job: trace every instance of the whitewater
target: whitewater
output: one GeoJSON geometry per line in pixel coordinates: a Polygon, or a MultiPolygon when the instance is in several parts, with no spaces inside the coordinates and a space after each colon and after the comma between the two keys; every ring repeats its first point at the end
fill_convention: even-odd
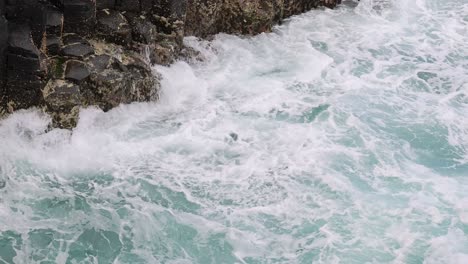
{"type": "Polygon", "coordinates": [[[220,34],[211,41],[186,38],[186,44],[199,51],[200,57],[190,62],[179,61],[169,67],[154,67],[163,76],[160,102],[124,105],[105,113],[95,108],[82,109],[78,126],[72,131],[56,129],[46,132],[49,118],[37,110],[19,111],[0,122],[0,263],[324,263],[468,263],[468,0],[404,0],[382,1],[362,0],[357,7],[345,4],[334,10],[318,9],[289,19],[270,32],[249,38],[220,34]]]}

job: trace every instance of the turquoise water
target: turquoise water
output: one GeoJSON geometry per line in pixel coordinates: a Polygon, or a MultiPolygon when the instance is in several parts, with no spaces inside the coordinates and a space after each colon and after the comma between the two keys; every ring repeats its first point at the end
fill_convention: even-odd
{"type": "Polygon", "coordinates": [[[179,62],[170,67],[157,67],[164,77],[161,102],[122,106],[107,113],[94,109],[83,109],[78,127],[74,131],[56,130],[44,133],[49,118],[33,110],[19,112],[0,122],[0,263],[353,263],[468,263],[468,0],[365,1],[355,8],[343,6],[335,10],[316,10],[293,18],[270,34],[242,38],[221,34],[211,42],[186,39],[187,44],[200,51],[204,61],[190,64],[179,62]]]}

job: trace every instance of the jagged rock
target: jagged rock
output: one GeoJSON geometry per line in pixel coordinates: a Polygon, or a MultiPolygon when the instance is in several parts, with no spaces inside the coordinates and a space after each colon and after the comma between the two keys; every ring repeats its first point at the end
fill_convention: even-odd
{"type": "Polygon", "coordinates": [[[8,50],[10,53],[20,55],[24,57],[35,58],[39,58],[40,53],[38,49],[35,45],[32,39],[31,30],[29,25],[25,23],[18,24],[16,23],[10,23],[9,27],[8,50]]]}
{"type": "Polygon", "coordinates": [[[141,15],[136,16],[132,14],[133,15],[126,15],[131,27],[133,40],[146,44],[150,44],[156,41],[158,37],[158,33],[157,28],[150,20],[147,16],[141,15]]]}
{"type": "Polygon", "coordinates": [[[96,3],[96,8],[99,9],[113,9],[115,8],[115,4],[116,0],[98,0],[96,3]]]}
{"type": "Polygon", "coordinates": [[[158,95],[158,83],[156,78],[152,73],[148,65],[139,54],[133,53],[122,54],[122,61],[109,55],[102,55],[90,57],[87,61],[91,69],[96,69],[91,72],[89,79],[83,87],[82,93],[85,105],[98,105],[102,110],[107,111],[123,103],[128,103],[138,101],[149,101],[156,100],[158,95]]]}
{"type": "Polygon", "coordinates": [[[23,109],[39,105],[42,101],[41,90],[44,86],[44,83],[42,78],[38,76],[27,73],[22,71],[14,70],[8,70],[7,75],[8,76],[7,83],[7,100],[11,111],[19,109],[23,109]]]}
{"type": "Polygon", "coordinates": [[[154,6],[154,0],[140,0],[140,7],[142,12],[146,13],[150,13],[154,6]]]}
{"type": "Polygon", "coordinates": [[[83,44],[90,45],[89,42],[77,34],[73,33],[67,33],[63,35],[63,43],[66,45],[72,44],[76,44],[78,43],[83,44]]]}
{"type": "Polygon", "coordinates": [[[40,92],[44,84],[42,79],[46,74],[47,71],[44,58],[33,42],[30,27],[26,24],[21,24],[11,23],[9,26],[9,31],[8,46],[6,55],[7,59],[7,73],[6,92],[8,104],[8,109],[13,110],[35,106],[41,102],[42,98],[40,92]]]}
{"type": "Polygon", "coordinates": [[[117,0],[115,6],[117,10],[124,11],[135,12],[139,12],[140,10],[140,0],[117,0]]]}
{"type": "MultiPolygon", "coordinates": [[[[5,52],[7,48],[8,38],[8,26],[7,21],[4,16],[0,15],[0,100],[5,93],[4,86],[6,79],[6,72],[5,74],[6,68],[6,59],[5,52]]],[[[4,0],[0,0],[1,3],[4,0]]]]}
{"type": "Polygon", "coordinates": [[[167,65],[171,64],[175,59],[176,55],[173,48],[167,47],[162,46],[158,44],[153,44],[148,47],[149,49],[149,55],[151,64],[167,65]]]}
{"type": "Polygon", "coordinates": [[[85,63],[81,61],[75,60],[70,60],[66,62],[65,79],[80,83],[89,77],[90,73],[85,63]]]}
{"type": "Polygon", "coordinates": [[[92,71],[102,71],[108,68],[110,64],[113,59],[110,55],[104,54],[100,54],[102,55],[96,55],[92,56],[87,60],[89,67],[91,70],[92,71]]]}
{"type": "Polygon", "coordinates": [[[46,40],[46,50],[48,55],[55,55],[59,54],[62,44],[62,39],[59,37],[51,36],[53,37],[47,37],[46,40]]]}
{"type": "Polygon", "coordinates": [[[5,0],[0,0],[0,17],[4,15],[5,13],[5,0]]]}
{"type": "Polygon", "coordinates": [[[131,29],[126,18],[120,12],[112,10],[99,10],[97,13],[98,24],[97,31],[99,36],[111,42],[122,45],[128,45],[131,41],[131,29]]]}
{"type": "Polygon", "coordinates": [[[73,43],[75,44],[70,44],[63,47],[61,52],[63,56],[72,57],[82,59],[90,55],[94,54],[94,50],[90,45],[86,44],[78,43],[73,43]]]}
{"type": "Polygon", "coordinates": [[[65,78],[65,74],[64,76],[66,63],[66,58],[58,56],[47,59],[49,60],[47,64],[48,66],[49,79],[61,79],[65,78]]]}
{"type": "Polygon", "coordinates": [[[51,6],[47,6],[45,12],[45,19],[46,23],[45,28],[45,40],[46,50],[47,54],[51,55],[55,55],[59,54],[60,49],[62,45],[62,37],[63,25],[64,21],[63,14],[56,8],[51,6]]]}
{"type": "Polygon", "coordinates": [[[52,117],[54,127],[66,128],[70,129],[76,126],[79,112],[79,106],[81,105],[80,90],[80,86],[64,80],[57,80],[51,79],[44,88],[43,93],[42,91],[45,104],[45,109],[52,117]]]}
{"type": "Polygon", "coordinates": [[[46,72],[45,66],[46,68],[45,62],[40,58],[25,57],[20,55],[14,54],[7,52],[7,59],[8,61],[7,68],[13,70],[25,72],[36,75],[42,75],[46,72]]]}
{"type": "Polygon", "coordinates": [[[95,26],[96,20],[96,4],[95,0],[63,0],[64,20],[64,26],[65,32],[69,32],[80,33],[84,35],[88,35],[92,33],[95,26]]]}
{"type": "Polygon", "coordinates": [[[279,22],[283,18],[309,10],[320,5],[332,7],[341,2],[341,0],[252,0],[248,1],[242,0],[232,0],[228,1],[220,0],[188,0],[185,24],[185,34],[204,37],[221,32],[236,34],[256,34],[261,32],[270,31],[273,25],[279,22]]]}
{"type": "Polygon", "coordinates": [[[189,0],[189,8],[187,9],[186,28],[186,34],[191,34],[202,37],[222,32],[237,34],[254,34],[271,30],[272,26],[280,21],[282,17],[282,0],[257,0],[249,1],[235,0],[231,1],[209,0],[189,0]]]}

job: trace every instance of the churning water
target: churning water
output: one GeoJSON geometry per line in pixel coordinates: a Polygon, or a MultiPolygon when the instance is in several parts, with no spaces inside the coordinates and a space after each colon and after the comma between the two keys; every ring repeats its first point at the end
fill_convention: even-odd
{"type": "Polygon", "coordinates": [[[364,0],[355,8],[345,5],[335,10],[316,10],[291,19],[271,33],[252,37],[218,36],[211,42],[187,39],[188,44],[200,51],[205,60],[191,64],[179,62],[168,68],[157,68],[164,76],[161,102],[156,103],[126,105],[105,113],[95,109],[83,110],[78,127],[71,133],[62,129],[44,133],[49,119],[35,111],[19,112],[0,122],[0,263],[355,263],[468,263],[468,0],[408,0],[379,1],[364,0]]]}

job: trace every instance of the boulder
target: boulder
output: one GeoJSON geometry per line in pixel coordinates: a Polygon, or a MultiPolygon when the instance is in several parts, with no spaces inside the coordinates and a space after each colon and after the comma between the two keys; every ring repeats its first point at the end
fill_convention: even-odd
{"type": "Polygon", "coordinates": [[[107,111],[123,103],[129,103],[137,101],[141,102],[146,101],[152,101],[158,98],[159,83],[156,77],[152,73],[148,65],[140,55],[136,53],[124,53],[120,60],[108,54],[104,55],[93,56],[87,59],[87,62],[91,71],[90,77],[86,83],[82,85],[82,93],[84,105],[98,105],[102,110],[107,111]]]}
{"type": "Polygon", "coordinates": [[[102,71],[109,68],[110,67],[110,63],[115,59],[109,55],[105,54],[100,54],[102,55],[94,55],[88,58],[87,63],[88,61],[88,66],[91,71],[97,72],[102,71]]]}
{"type": "Polygon", "coordinates": [[[121,11],[136,12],[140,12],[140,0],[116,0],[115,7],[116,9],[121,11]]]}
{"type": "Polygon", "coordinates": [[[76,43],[72,44],[66,45],[62,48],[61,53],[62,55],[67,57],[76,58],[82,59],[90,55],[94,54],[94,50],[90,45],[86,44],[79,43],[76,43]]]}
{"type": "Polygon", "coordinates": [[[271,30],[272,26],[280,22],[284,18],[307,11],[315,7],[320,6],[334,7],[342,0],[252,0],[248,1],[242,0],[232,0],[228,1],[220,0],[188,0],[186,11],[185,28],[185,34],[204,37],[222,32],[233,34],[256,34],[271,30]]]}
{"type": "Polygon", "coordinates": [[[70,129],[76,126],[78,120],[79,108],[81,104],[80,91],[80,87],[74,83],[63,80],[58,80],[50,79],[42,92],[45,104],[45,111],[51,115],[54,127],[65,128],[70,129]]]}
{"type": "Polygon", "coordinates": [[[161,46],[163,45],[157,44],[148,45],[150,62],[153,64],[165,65],[166,66],[174,62],[177,56],[178,52],[176,54],[175,47],[161,46]]]}
{"type": "Polygon", "coordinates": [[[95,0],[63,0],[64,24],[64,28],[65,32],[70,32],[79,33],[85,35],[91,35],[94,29],[96,21],[96,4],[95,0]]]}
{"type": "Polygon", "coordinates": [[[158,37],[158,32],[157,27],[153,24],[148,16],[142,15],[136,15],[129,13],[126,14],[127,19],[130,23],[132,31],[132,36],[133,40],[141,43],[150,44],[156,41],[158,37]]]}
{"type": "Polygon", "coordinates": [[[35,45],[32,38],[31,30],[30,26],[26,23],[9,23],[8,52],[30,58],[39,58],[40,54],[39,50],[35,45]]]}
{"type": "Polygon", "coordinates": [[[90,45],[90,44],[87,40],[83,38],[79,35],[74,33],[67,33],[63,35],[63,43],[66,45],[72,44],[76,44],[78,43],[83,44],[90,45]]]}
{"type": "Polygon", "coordinates": [[[90,73],[88,69],[86,64],[84,62],[76,60],[70,60],[66,62],[65,79],[78,83],[79,83],[87,79],[90,75],[90,73]]]}
{"type": "Polygon", "coordinates": [[[128,45],[131,41],[131,28],[126,18],[120,12],[113,10],[99,10],[97,13],[97,32],[98,36],[110,42],[122,45],[128,45]]]}

